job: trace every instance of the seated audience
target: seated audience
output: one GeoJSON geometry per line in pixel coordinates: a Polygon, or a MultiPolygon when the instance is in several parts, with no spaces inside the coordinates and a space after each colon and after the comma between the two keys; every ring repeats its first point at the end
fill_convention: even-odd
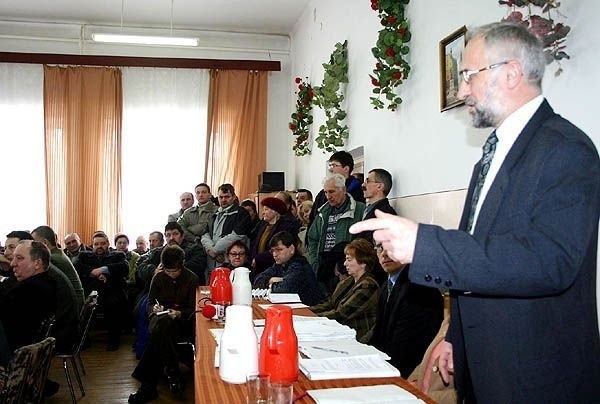
{"type": "Polygon", "coordinates": [[[298,235],[300,241],[299,248],[300,252],[304,255],[308,254],[306,247],[306,234],[308,229],[310,212],[312,211],[313,201],[308,200],[301,203],[298,207],[298,218],[300,222],[300,229],[298,235]]]}
{"type": "Polygon", "coordinates": [[[16,282],[6,293],[0,294],[0,321],[4,327],[9,348],[11,352],[20,347],[40,341],[42,337],[39,332],[43,321],[56,312],[57,302],[57,296],[56,285],[48,273],[48,268],[50,264],[50,253],[44,244],[30,240],[21,240],[17,244],[12,257],[11,264],[16,282]]]}
{"type": "MultiPolygon", "coordinates": [[[[14,252],[20,240],[31,240],[33,239],[30,233],[26,231],[12,231],[5,237],[7,237],[4,250],[2,257],[3,262],[8,263],[8,268],[3,267],[1,275],[5,277],[10,277],[14,274],[11,265],[12,260],[14,252]]],[[[6,289],[6,285],[0,284],[0,289],[6,289]]]]}
{"type": "Polygon", "coordinates": [[[126,279],[129,267],[123,252],[109,249],[110,244],[107,235],[101,232],[96,232],[93,236],[93,251],[84,251],[79,254],[75,262],[75,266],[78,272],[87,296],[93,290],[98,291],[98,306],[104,310],[104,316],[108,334],[107,351],[117,351],[120,344],[120,332],[126,320],[126,279]]]}
{"type": "Polygon", "coordinates": [[[275,233],[270,240],[270,250],[275,262],[272,266],[257,276],[254,280],[254,287],[263,288],[270,288],[272,293],[297,293],[304,304],[309,305],[315,305],[320,302],[324,296],[318,284],[313,271],[305,257],[298,253],[295,245],[296,237],[292,234],[286,231],[275,233]]]}
{"type": "Polygon", "coordinates": [[[311,191],[307,189],[301,188],[299,188],[296,193],[296,205],[299,210],[301,204],[304,202],[308,201],[312,202],[313,200],[313,196],[311,191]]]}
{"type": "Polygon", "coordinates": [[[426,349],[438,330],[443,318],[443,298],[438,290],[411,283],[408,278],[409,266],[392,260],[379,244],[376,248],[379,262],[388,276],[387,281],[380,287],[376,323],[371,333],[362,340],[388,354],[391,358],[390,363],[400,371],[402,376],[406,378],[414,369],[421,359],[426,349]]]}
{"type": "Polygon", "coordinates": [[[216,212],[217,207],[212,201],[210,187],[205,183],[200,183],[195,188],[197,205],[189,208],[181,215],[177,221],[181,226],[183,230],[185,239],[190,242],[200,243],[202,235],[208,231],[208,219],[216,212]]]}
{"type": "Polygon", "coordinates": [[[249,260],[250,255],[248,246],[242,241],[239,240],[234,242],[227,248],[226,252],[227,258],[227,262],[224,266],[230,269],[234,269],[238,267],[245,267],[250,269],[251,267],[249,260]]]}
{"type": "Polygon", "coordinates": [[[67,256],[73,261],[78,255],[81,251],[91,251],[92,249],[81,242],[79,235],[76,233],[69,233],[64,239],[65,246],[64,251],[67,256]]]}
{"type": "MultiPolygon", "coordinates": [[[[297,207],[295,202],[291,195],[287,192],[285,191],[281,191],[276,194],[275,195],[274,197],[279,199],[282,200],[285,204],[287,208],[287,214],[292,218],[297,219],[297,207]]],[[[299,222],[298,225],[299,227],[299,222]]]]}
{"type": "MultiPolygon", "coordinates": [[[[206,256],[201,246],[195,243],[187,241],[184,237],[182,227],[176,222],[169,222],[165,227],[165,237],[168,245],[176,245],[182,248],[185,253],[185,267],[197,275],[201,283],[204,284],[204,274],[206,266],[206,256]]],[[[158,247],[150,251],[147,258],[137,267],[138,275],[143,280],[144,284],[149,285],[151,280],[155,273],[156,269],[160,263],[160,258],[164,247],[158,247]]]]}
{"type": "Polygon", "coordinates": [[[194,200],[193,194],[189,192],[185,192],[180,195],[180,209],[176,212],[168,215],[168,219],[167,222],[176,222],[183,214],[187,209],[193,206],[194,200]]]}
{"type": "Polygon", "coordinates": [[[83,306],[85,298],[83,287],[77,271],[71,261],[62,250],[57,247],[57,237],[53,229],[48,226],[40,226],[33,230],[32,235],[33,239],[43,243],[49,250],[51,254],[50,260],[52,265],[53,265],[65,275],[73,287],[74,292],[76,296],[77,307],[79,311],[83,306]]]}
{"type": "Polygon", "coordinates": [[[165,372],[169,381],[169,386],[173,393],[179,393],[182,388],[178,366],[177,343],[183,339],[192,337],[194,330],[194,313],[196,305],[196,289],[199,285],[198,278],[195,274],[184,267],[185,253],[178,245],[170,244],[164,248],[161,254],[161,261],[158,272],[152,281],[149,294],[149,301],[157,304],[149,304],[148,311],[150,322],[150,338],[139,363],[133,372],[132,376],[141,382],[140,388],[134,393],[129,396],[129,403],[144,403],[157,398],[158,394],[156,389],[160,376],[165,372]],[[156,314],[165,310],[169,310],[167,314],[156,314]]]}
{"type": "Polygon", "coordinates": [[[343,249],[346,255],[344,264],[347,271],[350,276],[338,284],[332,295],[323,302],[310,308],[315,314],[335,320],[356,330],[356,336],[359,340],[374,326],[377,312],[378,285],[370,272],[377,261],[377,257],[372,245],[364,239],[354,239],[343,249]]]}
{"type": "Polygon", "coordinates": [[[307,236],[308,248],[308,259],[318,279],[330,293],[335,287],[336,282],[332,268],[321,266],[323,255],[329,252],[335,244],[344,241],[350,241],[352,237],[348,230],[351,225],[361,220],[365,205],[361,202],[355,201],[351,195],[346,192],[345,180],[342,174],[329,174],[323,181],[323,188],[327,201],[318,210],[314,221],[309,228],[307,236]]]}
{"type": "Polygon", "coordinates": [[[446,316],[437,334],[427,349],[420,363],[407,379],[412,384],[439,404],[453,404],[457,402],[457,395],[454,386],[453,374],[450,374],[451,378],[448,384],[444,382],[438,370],[439,366],[438,361],[444,344],[448,344],[445,340],[445,336],[448,329],[450,318],[446,316]]]}
{"type": "Polygon", "coordinates": [[[251,225],[250,224],[251,232],[254,231],[255,227],[260,223],[261,219],[258,214],[256,203],[250,199],[246,199],[241,202],[240,206],[244,208],[248,213],[250,217],[251,225]]]}
{"type": "Polygon", "coordinates": [[[122,233],[119,233],[114,237],[115,249],[124,253],[127,261],[129,265],[129,269],[128,274],[126,279],[127,283],[131,283],[135,282],[135,277],[136,263],[141,256],[135,252],[128,250],[129,240],[128,236],[122,233]]]}
{"type": "Polygon", "coordinates": [[[137,253],[140,256],[144,254],[148,251],[148,244],[144,236],[142,235],[141,235],[136,238],[136,248],[132,251],[137,253]]]}
{"type": "Polygon", "coordinates": [[[287,207],[283,201],[274,197],[268,197],[261,200],[261,204],[263,208],[263,219],[255,229],[251,236],[250,245],[250,259],[253,263],[253,276],[258,275],[274,263],[273,256],[269,250],[270,240],[277,233],[283,231],[291,233],[296,238],[299,229],[297,220],[287,214],[287,207]]]}
{"type": "Polygon", "coordinates": [[[149,246],[150,250],[161,247],[164,245],[164,236],[162,232],[158,231],[153,231],[153,232],[149,234],[149,246]]]}

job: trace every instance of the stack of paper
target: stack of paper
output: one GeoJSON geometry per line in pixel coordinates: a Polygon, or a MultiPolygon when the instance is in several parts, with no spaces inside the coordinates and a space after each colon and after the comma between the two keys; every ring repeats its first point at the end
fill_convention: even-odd
{"type": "Polygon", "coordinates": [[[363,378],[388,377],[400,377],[399,371],[383,359],[378,355],[366,355],[364,356],[358,356],[340,357],[320,359],[300,359],[299,367],[309,380],[321,380],[340,379],[363,378]]]}
{"type": "Polygon", "coordinates": [[[308,391],[309,395],[319,404],[337,404],[341,403],[364,404],[411,404],[424,403],[419,399],[409,392],[396,385],[387,384],[385,385],[361,386],[346,388],[336,388],[313,390],[308,391]]]}
{"type": "Polygon", "coordinates": [[[299,342],[314,341],[325,341],[345,339],[356,339],[356,331],[348,326],[340,324],[336,321],[321,317],[319,320],[309,321],[294,321],[294,329],[299,342]]]}
{"type": "Polygon", "coordinates": [[[299,342],[299,350],[310,359],[320,359],[345,356],[379,355],[382,359],[387,360],[391,359],[387,354],[370,345],[363,344],[353,339],[344,339],[342,340],[313,341],[311,342],[305,341],[299,342]]]}
{"type": "Polygon", "coordinates": [[[270,292],[267,296],[267,298],[270,302],[275,304],[282,303],[301,303],[301,301],[298,294],[292,293],[276,293],[270,292]]]}

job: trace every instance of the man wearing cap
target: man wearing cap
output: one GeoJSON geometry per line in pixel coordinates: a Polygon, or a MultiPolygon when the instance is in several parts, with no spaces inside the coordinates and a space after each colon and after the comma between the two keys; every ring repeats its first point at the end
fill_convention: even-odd
{"type": "Polygon", "coordinates": [[[283,231],[289,232],[296,239],[299,231],[299,223],[295,218],[287,214],[288,208],[284,201],[275,197],[268,197],[261,200],[261,204],[263,208],[263,219],[256,227],[251,235],[250,252],[250,261],[254,260],[254,265],[253,276],[255,276],[271,266],[275,262],[269,248],[271,238],[277,233],[283,231]]]}

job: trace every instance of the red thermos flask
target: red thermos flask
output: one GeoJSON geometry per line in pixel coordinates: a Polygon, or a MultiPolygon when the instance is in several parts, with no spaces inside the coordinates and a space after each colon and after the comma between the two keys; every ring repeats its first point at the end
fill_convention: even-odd
{"type": "Polygon", "coordinates": [[[259,358],[259,372],[262,374],[269,374],[271,382],[295,382],[298,378],[298,341],[293,327],[292,310],[290,307],[282,305],[273,305],[266,310],[266,319],[265,328],[261,338],[259,358]]]}

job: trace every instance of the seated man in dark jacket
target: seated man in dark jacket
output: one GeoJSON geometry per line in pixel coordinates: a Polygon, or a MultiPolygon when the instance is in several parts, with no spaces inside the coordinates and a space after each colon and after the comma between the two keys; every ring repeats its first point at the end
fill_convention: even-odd
{"type": "Polygon", "coordinates": [[[176,394],[182,390],[179,375],[177,348],[176,343],[185,337],[191,337],[193,333],[196,288],[198,284],[198,278],[195,274],[184,267],[184,252],[178,245],[167,245],[162,251],[160,264],[157,273],[152,280],[149,295],[149,303],[147,313],[150,319],[150,337],[141,359],[132,375],[141,382],[141,386],[136,393],[130,394],[129,403],[143,403],[157,398],[158,394],[156,388],[159,379],[164,369],[169,380],[171,391],[176,394]]]}
{"type": "Polygon", "coordinates": [[[297,237],[294,237],[291,233],[283,231],[276,234],[271,238],[270,245],[275,264],[257,276],[253,283],[255,287],[265,288],[269,287],[273,293],[297,293],[303,303],[309,306],[319,303],[324,297],[311,267],[305,257],[297,253],[296,244],[297,237]]]}
{"type": "Polygon", "coordinates": [[[379,244],[376,248],[379,262],[388,276],[388,280],[380,287],[376,321],[375,325],[372,330],[363,337],[361,341],[369,344],[388,354],[391,358],[390,363],[400,371],[402,377],[408,377],[421,360],[430,343],[437,333],[443,318],[443,298],[438,290],[414,284],[409,281],[408,276],[409,266],[391,260],[379,244]]]}
{"type": "Polygon", "coordinates": [[[16,245],[11,262],[16,282],[0,299],[0,303],[3,308],[0,312],[0,320],[3,324],[9,348],[11,352],[22,346],[28,345],[41,340],[43,336],[39,334],[41,324],[49,315],[54,313],[56,309],[56,285],[49,275],[48,270],[50,259],[50,251],[41,243],[29,240],[22,240],[16,245]]]}
{"type": "MultiPolygon", "coordinates": [[[[204,273],[206,266],[206,255],[201,246],[193,242],[186,240],[184,236],[184,232],[180,224],[176,222],[169,222],[165,227],[164,232],[167,245],[176,245],[182,248],[185,254],[185,267],[197,275],[201,284],[204,284],[204,273]]],[[[137,269],[137,274],[143,281],[148,286],[155,273],[156,269],[160,263],[160,258],[164,247],[152,249],[148,254],[148,257],[144,259],[137,269]]]]}
{"type": "Polygon", "coordinates": [[[93,236],[93,251],[83,251],[79,253],[74,263],[83,285],[86,296],[93,290],[99,291],[99,305],[104,311],[104,318],[107,326],[108,336],[107,350],[114,351],[119,349],[120,333],[126,319],[126,279],[129,269],[124,252],[118,251],[110,251],[108,237],[102,232],[96,232],[93,236]]]}

